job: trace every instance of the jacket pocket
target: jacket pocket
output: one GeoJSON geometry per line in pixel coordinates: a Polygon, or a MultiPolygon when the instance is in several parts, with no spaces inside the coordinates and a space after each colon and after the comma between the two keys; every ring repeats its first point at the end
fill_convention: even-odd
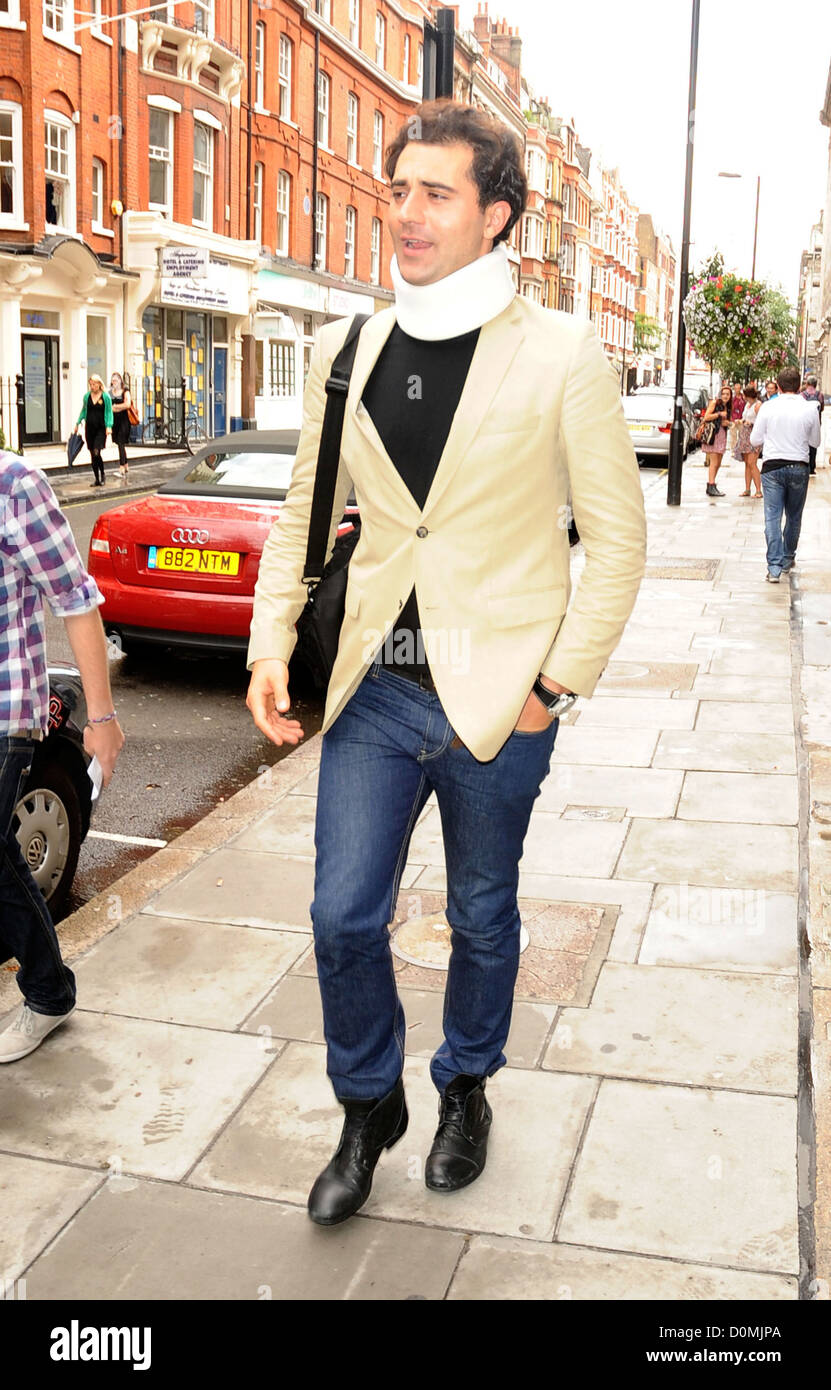
{"type": "Polygon", "coordinates": [[[514,413],[507,414],[494,409],[483,421],[479,430],[479,435],[513,434],[532,430],[538,427],[541,417],[539,413],[530,415],[514,413]]]}
{"type": "Polygon", "coordinates": [[[564,585],[517,594],[490,596],[487,602],[488,616],[491,625],[495,627],[511,627],[561,617],[566,610],[566,591],[564,585]]]}

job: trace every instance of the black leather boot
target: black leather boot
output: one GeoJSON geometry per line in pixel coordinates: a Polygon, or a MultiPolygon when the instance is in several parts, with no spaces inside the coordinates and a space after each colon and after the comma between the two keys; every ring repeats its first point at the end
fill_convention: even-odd
{"type": "Polygon", "coordinates": [[[492,1120],[492,1112],[484,1093],[486,1078],[463,1074],[454,1078],[441,1095],[439,1107],[439,1124],[425,1169],[425,1183],[430,1190],[445,1192],[455,1191],[473,1182],[485,1168],[488,1136],[492,1120]]]}
{"type": "Polygon", "coordinates": [[[400,1077],[393,1090],[380,1100],[344,1102],[345,1118],[338,1148],[329,1164],[316,1180],[308,1198],[308,1209],[311,1219],[321,1225],[334,1225],[344,1221],[360,1209],[370,1194],[374,1170],[383,1149],[390,1149],[405,1133],[409,1122],[402,1081],[400,1077]]]}

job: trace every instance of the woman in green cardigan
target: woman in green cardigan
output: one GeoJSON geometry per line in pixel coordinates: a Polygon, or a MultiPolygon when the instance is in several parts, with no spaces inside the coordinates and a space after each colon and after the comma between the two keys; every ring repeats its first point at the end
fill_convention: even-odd
{"type": "Polygon", "coordinates": [[[85,394],[83,406],[76,425],[76,433],[82,433],[81,427],[83,422],[86,443],[91,456],[94,477],[91,486],[102,486],[105,477],[102,452],[111,438],[114,417],[111,398],[105,389],[103,380],[98,374],[91,374],[88,380],[88,390],[85,394]]]}

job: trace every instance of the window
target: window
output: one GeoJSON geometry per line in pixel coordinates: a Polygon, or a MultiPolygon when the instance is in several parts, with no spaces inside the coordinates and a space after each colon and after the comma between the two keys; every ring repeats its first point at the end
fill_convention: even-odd
{"type": "Polygon", "coordinates": [[[385,63],[386,22],[380,11],[376,11],[375,32],[375,60],[378,65],[383,68],[385,63]]]}
{"type": "Polygon", "coordinates": [[[372,170],[374,177],[379,179],[383,177],[383,149],[384,127],[383,116],[379,111],[375,111],[373,119],[373,161],[372,170]]]}
{"type": "Polygon", "coordinates": [[[19,6],[19,0],[0,0],[0,26],[16,27],[20,27],[19,6]]]}
{"type": "Polygon", "coordinates": [[[213,0],[194,0],[194,29],[208,36],[213,36],[213,0]]]}
{"type": "Polygon", "coordinates": [[[543,231],[544,225],[540,217],[530,214],[525,214],[523,225],[523,239],[522,254],[536,259],[542,259],[543,237],[543,231]]]}
{"type": "Polygon", "coordinates": [[[315,203],[315,269],[322,270],[327,270],[328,211],[328,197],[318,192],[315,203]]]}
{"type": "Polygon", "coordinates": [[[269,373],[268,378],[269,395],[276,397],[294,396],[295,392],[295,344],[291,342],[282,342],[271,340],[268,344],[269,373]]]}
{"type": "Polygon", "coordinates": [[[213,217],[213,130],[199,122],[194,122],[194,163],[193,186],[193,223],[212,229],[213,217]]]}
{"type": "Polygon", "coordinates": [[[255,57],[254,61],[255,79],[255,106],[262,108],[264,104],[265,76],[265,23],[257,22],[255,32],[255,57]]]}
{"type": "Polygon", "coordinates": [[[351,278],[355,278],[355,252],[356,230],[356,209],[352,206],[347,206],[345,213],[345,262],[344,275],[351,278]]]}
{"type": "Polygon", "coordinates": [[[347,99],[347,159],[349,163],[358,164],[358,158],[359,101],[355,93],[349,92],[347,99]]]}
{"type": "Polygon", "coordinates": [[[410,57],[411,42],[409,34],[405,34],[403,46],[403,82],[409,85],[410,57]]]}
{"type": "Polygon", "coordinates": [[[423,83],[423,62],[424,54],[423,43],[419,42],[417,52],[417,82],[420,89],[423,83]]]}
{"type": "Polygon", "coordinates": [[[544,230],[544,236],[543,253],[545,258],[550,258],[551,254],[551,229],[552,225],[550,221],[546,219],[544,230]]]}
{"type": "Polygon", "coordinates": [[[292,66],[292,43],[285,34],[281,34],[279,48],[279,113],[280,117],[287,120],[291,120],[291,88],[292,66]]]}
{"type": "Polygon", "coordinates": [[[103,224],[104,193],[104,164],[98,159],[92,159],[92,175],[91,192],[92,208],[91,219],[93,226],[99,226],[103,224]]]}
{"type": "Polygon", "coordinates": [[[370,280],[372,284],[380,284],[381,245],[381,220],[373,217],[371,229],[370,280]]]}
{"type": "Polygon", "coordinates": [[[291,176],[285,171],[279,171],[277,185],[277,214],[276,255],[289,255],[289,228],[291,176]]]}
{"type": "Polygon", "coordinates": [[[3,101],[0,105],[0,226],[23,222],[22,151],[22,109],[19,105],[3,101]]]}
{"type": "Polygon", "coordinates": [[[57,113],[46,112],[45,125],[45,157],[44,161],[46,214],[46,225],[71,231],[75,231],[74,148],[74,127],[69,119],[57,113]]]}
{"type": "Polygon", "coordinates": [[[327,22],[331,22],[331,0],[315,0],[315,12],[323,18],[327,22]]]}
{"type": "Polygon", "coordinates": [[[168,216],[172,215],[172,113],[151,107],[149,115],[149,204],[151,209],[159,210],[168,216]]]}
{"type": "Polygon", "coordinates": [[[319,144],[325,148],[329,148],[329,101],[330,81],[328,76],[320,71],[318,80],[317,103],[317,136],[319,144]]]}
{"type": "Polygon", "coordinates": [[[48,34],[72,37],[74,12],[70,7],[69,0],[43,0],[43,29],[48,34]]]}
{"type": "Polygon", "coordinates": [[[260,162],[254,164],[253,177],[253,236],[259,248],[263,243],[263,230],[262,213],[264,165],[260,162]]]}
{"type": "Polygon", "coordinates": [[[360,0],[349,0],[349,37],[352,43],[359,46],[360,44],[360,0]]]}

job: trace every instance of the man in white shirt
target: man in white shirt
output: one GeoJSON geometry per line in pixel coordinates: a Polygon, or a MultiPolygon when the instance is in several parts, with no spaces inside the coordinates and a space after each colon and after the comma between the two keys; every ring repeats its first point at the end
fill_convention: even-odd
{"type": "Polygon", "coordinates": [[[810,451],[818,446],[820,439],[819,413],[799,395],[800,377],[797,367],[785,367],[777,378],[780,394],[762,405],[751,433],[751,446],[763,452],[762,474],[767,550],[768,582],[779,583],[781,573],[793,569],[808,486],[810,451]]]}

